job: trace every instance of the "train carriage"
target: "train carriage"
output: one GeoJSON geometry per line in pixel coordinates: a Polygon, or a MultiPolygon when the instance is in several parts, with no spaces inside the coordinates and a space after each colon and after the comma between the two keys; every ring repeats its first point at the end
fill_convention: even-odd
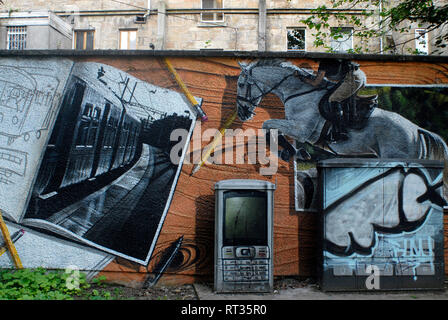
{"type": "Polygon", "coordinates": [[[75,184],[90,178],[92,174],[92,170],[97,148],[100,124],[105,111],[105,107],[106,103],[105,99],[94,90],[86,86],[84,94],[84,98],[81,104],[80,113],[78,117],[78,121],[75,127],[74,136],[69,153],[66,171],[61,183],[60,187],[64,187],[75,184]]]}
{"type": "Polygon", "coordinates": [[[124,110],[123,112],[122,119],[120,126],[120,132],[115,145],[116,150],[116,154],[111,167],[112,170],[119,168],[125,164],[126,148],[127,142],[130,132],[130,128],[131,122],[133,118],[124,110]]]}
{"type": "Polygon", "coordinates": [[[135,155],[138,142],[138,136],[139,138],[141,124],[138,120],[134,118],[130,118],[129,121],[129,133],[126,144],[126,149],[125,154],[123,160],[123,162],[125,165],[130,163],[134,157],[135,155]]]}
{"type": "Polygon", "coordinates": [[[97,144],[96,151],[97,156],[95,159],[92,170],[91,177],[94,177],[109,172],[114,153],[114,144],[117,137],[119,133],[118,130],[119,120],[121,116],[121,109],[117,106],[109,102],[106,103],[105,113],[102,120],[101,128],[99,136],[100,143],[97,144]]]}
{"type": "Polygon", "coordinates": [[[23,126],[26,120],[26,116],[33,100],[33,94],[37,87],[37,82],[29,75],[17,68],[7,67],[2,67],[2,74],[0,77],[0,117],[2,125],[1,127],[3,134],[12,137],[17,137],[21,135],[23,126]]]}
{"type": "Polygon", "coordinates": [[[41,196],[52,192],[56,192],[60,189],[78,184],[95,177],[105,175],[114,170],[129,164],[135,159],[137,147],[132,144],[139,143],[138,135],[140,134],[140,121],[127,113],[125,108],[120,104],[111,101],[98,91],[91,87],[83,80],[73,75],[68,85],[63,100],[60,113],[56,122],[45,153],[34,189],[34,196],[41,196]]]}
{"type": "Polygon", "coordinates": [[[60,96],[57,92],[61,83],[55,76],[43,73],[38,75],[38,79],[33,76],[26,67],[24,68],[1,65],[0,82],[0,135],[8,136],[8,144],[12,144],[17,138],[22,137],[27,142],[30,138],[31,133],[39,140],[42,130],[46,130],[57,106],[60,102],[59,100],[60,96]]]}
{"type": "Polygon", "coordinates": [[[43,194],[47,194],[57,190],[65,173],[65,165],[67,161],[68,151],[77,120],[77,115],[74,114],[81,104],[85,89],[85,86],[82,82],[72,79],[66,90],[62,102],[60,114],[56,121],[46,149],[38,175],[35,183],[33,192],[35,196],[39,196],[43,194]],[[66,110],[75,110],[73,113],[66,110]]]}

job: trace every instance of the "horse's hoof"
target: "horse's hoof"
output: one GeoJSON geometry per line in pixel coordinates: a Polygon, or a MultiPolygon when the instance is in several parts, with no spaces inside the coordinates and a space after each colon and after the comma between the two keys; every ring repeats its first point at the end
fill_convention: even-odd
{"type": "Polygon", "coordinates": [[[279,155],[282,160],[288,162],[289,162],[290,158],[291,158],[291,154],[289,150],[288,149],[284,149],[280,151],[279,150],[279,155]]]}
{"type": "Polygon", "coordinates": [[[312,157],[311,156],[304,148],[299,148],[296,153],[296,157],[300,160],[308,161],[311,160],[312,157]]]}

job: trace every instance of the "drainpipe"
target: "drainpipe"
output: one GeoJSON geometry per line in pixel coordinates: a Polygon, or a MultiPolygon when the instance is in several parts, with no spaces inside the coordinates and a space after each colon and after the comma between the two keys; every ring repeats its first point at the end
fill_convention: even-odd
{"type": "Polygon", "coordinates": [[[158,3],[157,25],[157,36],[155,48],[157,50],[163,50],[165,45],[166,23],[166,5],[164,0],[160,0],[158,3]]]}
{"type": "Polygon", "coordinates": [[[258,51],[266,51],[266,25],[267,15],[266,4],[266,0],[259,0],[258,17],[258,51]]]}
{"type": "Polygon", "coordinates": [[[146,18],[150,15],[151,5],[151,0],[148,0],[147,3],[147,11],[144,15],[143,17],[146,22],[146,18]]]}
{"type": "MultiPolygon", "coordinates": [[[[379,20],[380,28],[382,28],[382,23],[383,21],[381,13],[382,13],[383,7],[383,0],[380,0],[379,5],[379,20]]],[[[383,32],[380,37],[380,54],[383,54],[383,32]]]]}

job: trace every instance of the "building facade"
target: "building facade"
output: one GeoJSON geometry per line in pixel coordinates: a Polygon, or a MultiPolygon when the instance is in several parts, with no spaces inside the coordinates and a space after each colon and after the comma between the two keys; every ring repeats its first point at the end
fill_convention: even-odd
{"type": "Polygon", "coordinates": [[[0,28],[0,48],[11,50],[36,49],[72,49],[73,26],[63,19],[50,11],[32,11],[30,12],[16,12],[0,13],[0,19],[2,22],[0,28]]]}
{"type": "MultiPolygon", "coordinates": [[[[31,49],[146,49],[169,50],[196,50],[207,49],[239,51],[305,51],[312,52],[330,50],[337,52],[348,52],[362,45],[364,52],[405,54],[412,52],[427,54],[434,53],[435,31],[430,32],[421,25],[412,26],[407,33],[390,32],[381,37],[371,38],[365,43],[353,36],[355,30],[354,25],[332,18],[328,21],[330,28],[342,28],[343,36],[336,39],[327,38],[323,47],[315,47],[315,31],[306,27],[302,20],[311,16],[312,10],[321,5],[332,6],[329,0],[312,1],[308,0],[189,0],[185,1],[171,0],[143,0],[133,1],[123,0],[75,1],[5,0],[0,20],[2,27],[0,48],[15,49],[8,39],[24,38],[23,34],[27,34],[25,43],[17,44],[18,48],[31,49]],[[37,40],[33,34],[37,21],[43,19],[37,13],[42,11],[51,12],[47,29],[65,39],[59,41],[52,33],[50,42],[37,40]],[[61,19],[66,22],[63,27],[54,27],[55,16],[61,19]],[[401,45],[395,50],[387,50],[391,45],[401,45]]],[[[350,17],[361,18],[365,26],[381,24],[380,7],[367,8],[375,13],[368,18],[362,17],[363,8],[340,9],[350,17]]],[[[384,0],[384,6],[391,5],[391,1],[384,0]]]]}

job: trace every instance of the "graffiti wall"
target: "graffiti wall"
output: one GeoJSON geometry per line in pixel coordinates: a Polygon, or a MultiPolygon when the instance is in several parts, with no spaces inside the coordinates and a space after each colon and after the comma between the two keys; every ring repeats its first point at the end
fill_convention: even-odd
{"type": "Polygon", "coordinates": [[[355,289],[359,290],[380,289],[442,288],[444,276],[443,245],[443,208],[445,201],[442,196],[443,178],[443,163],[431,161],[400,162],[383,160],[336,160],[320,161],[319,167],[322,190],[322,288],[329,290],[355,289]]]}
{"type": "MultiPolygon", "coordinates": [[[[197,121],[196,111],[164,61],[163,52],[146,55],[112,56],[2,56],[0,66],[0,207],[25,267],[65,268],[70,266],[89,271],[91,275],[103,274],[111,280],[138,284],[181,283],[213,278],[214,204],[214,183],[228,179],[262,179],[276,184],[274,216],[274,276],[316,276],[319,254],[321,216],[328,218],[328,264],[331,276],[344,278],[360,270],[350,262],[357,259],[362,263],[379,256],[390,262],[381,272],[410,275],[418,280],[425,275],[438,276],[444,271],[443,218],[441,200],[418,203],[419,213],[407,208],[428,190],[413,189],[400,205],[412,216],[414,229],[387,210],[388,225],[379,225],[366,199],[373,196],[381,184],[396,186],[423,185],[438,194],[442,192],[440,168],[413,167],[407,172],[408,159],[444,161],[446,156],[448,89],[448,64],[429,59],[409,58],[401,61],[358,57],[354,59],[329,59],[328,55],[276,58],[259,57],[255,54],[208,53],[168,56],[181,79],[208,117],[206,122],[197,121]],[[318,161],[341,159],[369,159],[398,158],[403,160],[381,173],[365,169],[362,178],[356,171],[343,171],[352,183],[346,194],[336,194],[329,209],[320,213],[318,161]],[[348,216],[338,208],[370,210],[364,224],[358,225],[358,214],[348,216]],[[349,225],[360,231],[332,230],[332,226],[351,218],[349,225]],[[347,234],[359,235],[351,246],[346,243],[347,234]],[[408,258],[407,265],[396,262],[404,256],[408,258]],[[366,236],[372,225],[380,229],[366,236]],[[419,257],[407,257],[417,252],[421,253],[419,257]]],[[[8,253],[0,256],[0,267],[13,267],[8,253]]]]}

